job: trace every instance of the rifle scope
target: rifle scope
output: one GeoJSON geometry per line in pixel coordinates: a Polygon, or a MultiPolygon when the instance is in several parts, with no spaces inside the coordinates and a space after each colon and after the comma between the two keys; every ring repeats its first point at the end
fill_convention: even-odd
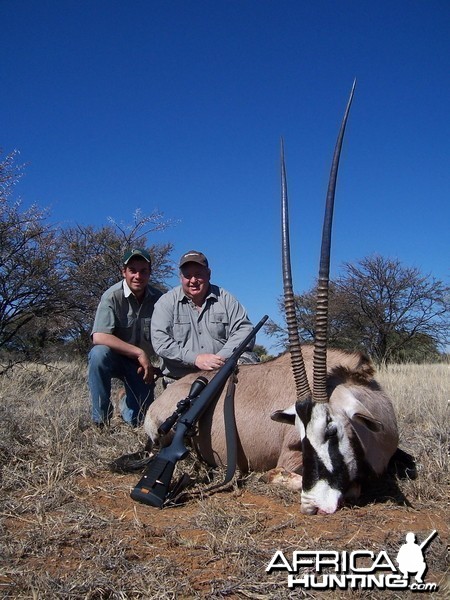
{"type": "Polygon", "coordinates": [[[199,396],[208,383],[208,380],[202,376],[198,376],[192,384],[188,395],[185,399],[178,401],[176,410],[158,427],[158,432],[161,436],[167,434],[172,428],[178,419],[191,405],[192,401],[199,396]]]}

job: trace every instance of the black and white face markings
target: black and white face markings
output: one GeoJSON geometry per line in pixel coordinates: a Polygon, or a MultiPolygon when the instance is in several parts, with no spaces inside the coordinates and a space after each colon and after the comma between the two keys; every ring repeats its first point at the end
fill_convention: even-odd
{"type": "Polygon", "coordinates": [[[358,468],[357,452],[345,429],[345,422],[344,417],[333,417],[330,412],[329,404],[318,404],[309,399],[296,402],[297,422],[300,428],[303,458],[303,480],[301,500],[301,509],[304,514],[327,513],[334,513],[344,501],[344,497],[352,482],[356,479],[358,468]]]}

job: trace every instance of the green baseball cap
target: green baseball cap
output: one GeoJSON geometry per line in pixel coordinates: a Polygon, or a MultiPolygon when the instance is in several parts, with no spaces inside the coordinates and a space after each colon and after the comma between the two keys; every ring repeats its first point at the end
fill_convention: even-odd
{"type": "Polygon", "coordinates": [[[139,248],[135,248],[125,253],[123,257],[123,265],[127,265],[131,258],[136,257],[142,258],[150,264],[151,264],[151,259],[149,254],[146,250],[139,248]]]}

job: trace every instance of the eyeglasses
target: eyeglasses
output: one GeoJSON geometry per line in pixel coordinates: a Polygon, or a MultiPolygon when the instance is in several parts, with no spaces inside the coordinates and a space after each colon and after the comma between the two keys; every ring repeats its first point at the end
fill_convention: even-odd
{"type": "Polygon", "coordinates": [[[204,281],[207,278],[202,274],[193,274],[189,276],[187,276],[182,273],[181,272],[181,276],[183,280],[189,281],[193,279],[202,282],[200,281],[204,281]]]}

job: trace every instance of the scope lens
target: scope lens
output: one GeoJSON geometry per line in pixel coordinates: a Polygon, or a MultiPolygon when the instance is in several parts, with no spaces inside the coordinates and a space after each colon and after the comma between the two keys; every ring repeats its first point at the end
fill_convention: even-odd
{"type": "Polygon", "coordinates": [[[198,396],[203,390],[206,386],[208,382],[208,381],[205,377],[199,376],[193,383],[190,389],[189,396],[189,398],[194,398],[198,396]]]}

